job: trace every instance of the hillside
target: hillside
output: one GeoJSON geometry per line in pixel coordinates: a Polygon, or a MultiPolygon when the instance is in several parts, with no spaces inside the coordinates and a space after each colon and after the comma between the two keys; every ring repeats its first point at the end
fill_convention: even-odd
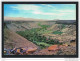
{"type": "Polygon", "coordinates": [[[4,39],[5,37],[4,42],[4,48],[10,49],[14,48],[25,47],[29,48],[30,47],[36,48],[34,47],[39,48],[37,46],[23,37],[14,32],[11,31],[7,29],[5,29],[5,30],[4,34],[5,32],[4,39]]]}

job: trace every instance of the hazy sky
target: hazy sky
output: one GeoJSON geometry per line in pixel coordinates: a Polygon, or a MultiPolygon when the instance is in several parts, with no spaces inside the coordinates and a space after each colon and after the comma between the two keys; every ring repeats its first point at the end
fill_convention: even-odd
{"type": "Polygon", "coordinates": [[[56,19],[65,20],[75,20],[76,18],[76,5],[74,4],[4,4],[4,16],[9,17],[20,17],[29,18],[42,19],[52,20],[56,19]]]}

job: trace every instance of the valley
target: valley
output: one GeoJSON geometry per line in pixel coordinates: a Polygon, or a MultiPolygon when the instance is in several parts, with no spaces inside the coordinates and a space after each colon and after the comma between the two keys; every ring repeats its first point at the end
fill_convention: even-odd
{"type": "Polygon", "coordinates": [[[76,23],[75,25],[76,21],[74,20],[69,20],[71,21],[67,20],[62,20],[64,21],[60,20],[60,21],[58,20],[56,21],[4,21],[4,28],[5,26],[4,31],[4,42],[5,40],[4,44],[4,48],[8,49],[21,48],[25,48],[26,46],[26,49],[32,48],[35,49],[36,47],[36,50],[32,53],[26,53],[26,55],[75,55],[76,53],[76,23]]]}

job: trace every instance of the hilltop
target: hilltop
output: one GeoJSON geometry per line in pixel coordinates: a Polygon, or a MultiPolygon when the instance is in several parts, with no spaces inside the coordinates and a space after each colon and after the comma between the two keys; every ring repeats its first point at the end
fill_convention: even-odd
{"type": "MultiPolygon", "coordinates": [[[[17,17],[4,17],[4,21],[46,21],[43,19],[39,19],[29,18],[17,17]]],[[[45,20],[48,21],[50,20],[45,20]]]]}

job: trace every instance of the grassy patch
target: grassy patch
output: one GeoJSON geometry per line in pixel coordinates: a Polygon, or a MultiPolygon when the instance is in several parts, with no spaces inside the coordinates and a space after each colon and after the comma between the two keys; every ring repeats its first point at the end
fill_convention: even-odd
{"type": "Polygon", "coordinates": [[[45,34],[52,33],[52,30],[46,30],[44,29],[37,32],[40,34],[45,34]]]}
{"type": "Polygon", "coordinates": [[[60,35],[64,32],[58,31],[54,31],[53,34],[58,34],[60,35]]]}

